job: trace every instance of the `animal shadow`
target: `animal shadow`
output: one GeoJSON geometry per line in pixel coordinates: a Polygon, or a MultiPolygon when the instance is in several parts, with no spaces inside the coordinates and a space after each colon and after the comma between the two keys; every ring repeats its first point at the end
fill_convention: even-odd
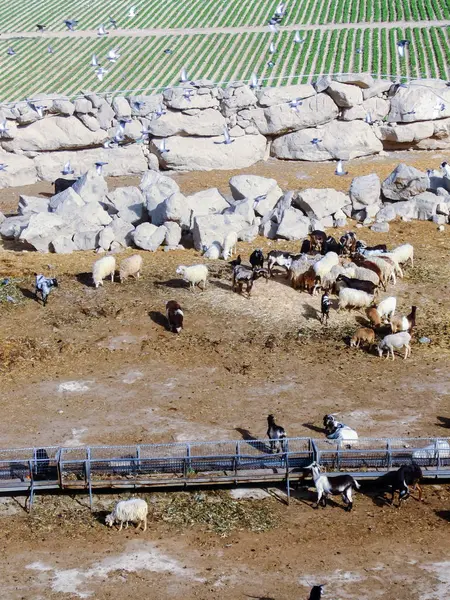
{"type": "Polygon", "coordinates": [[[158,311],[151,311],[148,313],[151,320],[156,324],[162,327],[163,327],[167,330],[169,330],[168,323],[165,315],[162,313],[158,311]]]}
{"type": "Polygon", "coordinates": [[[161,287],[167,287],[176,289],[185,288],[187,289],[189,285],[188,283],[181,279],[169,279],[171,280],[163,281],[159,281],[155,282],[155,285],[161,287]]]}
{"type": "Polygon", "coordinates": [[[231,283],[227,283],[219,280],[210,280],[211,285],[212,285],[218,288],[228,291],[232,291],[232,285],[231,283]]]}
{"type": "Polygon", "coordinates": [[[441,416],[437,416],[437,420],[440,421],[437,425],[444,428],[450,428],[450,418],[441,416]]]}
{"type": "Polygon", "coordinates": [[[243,440],[250,441],[257,441],[255,440],[259,439],[252,435],[248,429],[246,429],[238,427],[239,428],[235,428],[235,432],[236,431],[241,435],[243,440]]]}
{"type": "Polygon", "coordinates": [[[101,511],[96,511],[92,513],[95,520],[99,523],[103,525],[105,525],[105,520],[110,511],[104,510],[99,510],[101,511]]]}
{"type": "Polygon", "coordinates": [[[35,294],[35,292],[30,290],[27,288],[22,288],[21,286],[20,290],[24,297],[30,299],[31,299],[39,303],[39,301],[35,294]]]}
{"type": "Polygon", "coordinates": [[[304,304],[304,309],[303,316],[308,320],[312,319],[316,320],[320,320],[321,313],[316,309],[308,304],[304,304]]]}
{"type": "Polygon", "coordinates": [[[441,510],[439,511],[435,511],[435,514],[439,517],[449,522],[450,522],[450,510],[441,510]]]}
{"type": "Polygon", "coordinates": [[[323,428],[319,427],[316,426],[310,423],[303,423],[302,425],[306,428],[312,431],[323,434],[325,430],[323,428]]]}
{"type": "Polygon", "coordinates": [[[77,281],[83,285],[89,287],[95,287],[94,282],[93,284],[92,273],[90,272],[84,272],[82,273],[78,273],[76,276],[77,281]]]}

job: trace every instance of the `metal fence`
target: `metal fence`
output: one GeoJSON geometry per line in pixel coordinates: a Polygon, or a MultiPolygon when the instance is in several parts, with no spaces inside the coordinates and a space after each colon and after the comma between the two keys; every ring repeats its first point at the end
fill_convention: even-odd
{"type": "Polygon", "coordinates": [[[92,506],[92,494],[94,489],[127,489],[249,483],[269,483],[284,482],[289,495],[289,482],[304,477],[303,469],[315,460],[328,472],[348,472],[360,478],[374,478],[402,465],[415,462],[422,468],[425,478],[450,478],[450,438],[394,438],[388,439],[364,438],[350,444],[324,439],[288,438],[279,449],[272,449],[269,440],[238,440],[118,446],[97,446],[72,448],[50,447],[0,450],[0,492],[10,493],[27,491],[30,495],[30,507],[35,492],[41,490],[88,490],[92,506]]]}

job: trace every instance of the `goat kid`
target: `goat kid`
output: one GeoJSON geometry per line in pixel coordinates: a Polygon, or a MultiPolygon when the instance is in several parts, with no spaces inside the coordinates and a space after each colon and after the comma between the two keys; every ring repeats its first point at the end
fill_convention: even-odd
{"type": "Polygon", "coordinates": [[[326,508],[327,500],[329,495],[341,495],[343,500],[346,505],[346,510],[351,511],[353,506],[352,495],[352,489],[358,490],[360,487],[359,483],[350,475],[340,475],[328,476],[321,473],[320,467],[317,462],[314,462],[305,469],[311,469],[312,475],[317,493],[317,498],[315,508],[319,508],[320,503],[326,508]]]}
{"type": "Polygon", "coordinates": [[[268,253],[267,259],[269,276],[273,276],[273,267],[277,265],[286,268],[286,277],[290,276],[289,275],[289,269],[293,261],[293,255],[287,252],[280,251],[276,250],[273,250],[268,253]]]}
{"type": "Polygon", "coordinates": [[[377,484],[380,484],[384,488],[389,486],[392,496],[390,504],[393,505],[396,491],[399,496],[399,509],[403,500],[404,502],[410,495],[409,486],[414,486],[414,490],[418,489],[419,495],[419,501],[422,501],[422,489],[419,484],[423,477],[422,469],[417,464],[413,463],[414,464],[403,465],[396,471],[391,471],[382,476],[377,479],[377,484]]]}
{"type": "Polygon", "coordinates": [[[50,293],[53,287],[58,287],[58,282],[56,278],[47,278],[41,274],[35,274],[36,278],[35,283],[35,295],[37,302],[39,299],[39,293],[43,302],[43,306],[46,306],[47,300],[50,293]]]}
{"type": "Polygon", "coordinates": [[[166,303],[166,315],[170,331],[174,333],[180,333],[183,327],[183,321],[184,315],[180,305],[177,301],[171,300],[166,303]]]}
{"type": "Polygon", "coordinates": [[[331,306],[331,302],[327,293],[326,292],[322,295],[321,302],[321,321],[322,325],[326,324],[328,323],[330,307],[331,306]]]}
{"type": "Polygon", "coordinates": [[[270,440],[270,446],[272,453],[277,453],[284,451],[285,447],[286,433],[284,428],[280,426],[275,423],[274,415],[271,414],[267,416],[268,426],[267,434],[270,440]]]}

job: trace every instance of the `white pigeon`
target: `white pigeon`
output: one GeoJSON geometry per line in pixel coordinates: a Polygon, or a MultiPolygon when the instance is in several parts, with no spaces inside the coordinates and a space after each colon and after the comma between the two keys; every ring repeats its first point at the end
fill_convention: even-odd
{"type": "Polygon", "coordinates": [[[403,58],[405,55],[405,51],[406,47],[410,44],[409,40],[401,40],[397,42],[397,48],[400,58],[403,58]]]}
{"type": "Polygon", "coordinates": [[[258,77],[256,73],[252,73],[249,84],[252,89],[257,88],[259,84],[258,83],[258,77]]]}
{"type": "Polygon", "coordinates": [[[104,165],[108,164],[107,162],[99,161],[95,163],[96,171],[98,175],[102,175],[103,167],[104,165]]]}
{"type": "Polygon", "coordinates": [[[118,143],[124,141],[125,137],[124,132],[124,130],[120,125],[114,137],[114,141],[118,143]]]}
{"type": "Polygon", "coordinates": [[[365,114],[365,119],[364,119],[367,124],[373,124],[372,116],[370,112],[369,112],[365,114]]]}
{"type": "Polygon", "coordinates": [[[343,162],[342,160],[338,160],[337,167],[336,165],[335,175],[341,176],[346,175],[349,173],[345,171],[344,172],[343,162]]]}
{"type": "Polygon", "coordinates": [[[279,29],[276,23],[269,23],[268,27],[269,27],[270,32],[275,34],[279,33],[279,29]]]}
{"type": "Polygon", "coordinates": [[[166,112],[162,104],[160,104],[154,114],[154,118],[157,119],[166,114],[166,112]]]}
{"type": "Polygon", "coordinates": [[[107,60],[111,62],[111,63],[115,63],[120,57],[120,54],[114,49],[110,49],[107,55],[107,60]]]}
{"type": "Polygon", "coordinates": [[[42,119],[44,116],[43,112],[44,108],[44,107],[40,105],[32,104],[31,106],[37,113],[40,119],[42,119]]]}
{"type": "Polygon", "coordinates": [[[132,18],[136,16],[137,10],[135,6],[131,6],[129,10],[128,15],[129,18],[132,18]]]}
{"type": "Polygon", "coordinates": [[[276,48],[274,43],[272,41],[269,47],[269,52],[270,54],[274,54],[276,52],[276,48]]]}
{"type": "Polygon", "coordinates": [[[6,171],[8,165],[4,164],[5,163],[0,163],[0,171],[6,171]]]}
{"type": "Polygon", "coordinates": [[[64,166],[62,171],[60,172],[64,175],[67,175],[75,173],[73,172],[75,171],[71,168],[70,161],[64,165],[64,166]]]}
{"type": "Polygon", "coordinates": [[[92,56],[90,65],[93,67],[98,67],[99,65],[97,57],[94,53],[92,56]]]}
{"type": "Polygon", "coordinates": [[[8,131],[7,122],[5,118],[4,120],[0,122],[0,136],[3,136],[8,133],[8,131]]]}
{"type": "Polygon", "coordinates": [[[108,73],[108,70],[104,69],[103,67],[99,67],[95,72],[99,81],[103,81],[103,79],[104,75],[108,73]]]}
{"type": "Polygon", "coordinates": [[[290,107],[297,112],[298,112],[298,107],[302,105],[302,103],[301,98],[297,98],[290,101],[289,104],[290,107]]]}
{"type": "Polygon", "coordinates": [[[183,68],[180,75],[180,82],[183,83],[187,82],[188,80],[188,76],[186,68],[183,68]]]}
{"type": "Polygon", "coordinates": [[[275,11],[275,15],[280,17],[284,15],[285,9],[285,5],[286,4],[280,3],[277,7],[275,11]]]}
{"type": "Polygon", "coordinates": [[[296,31],[294,37],[294,43],[298,43],[296,44],[302,43],[305,41],[302,39],[299,31],[296,31]]]}
{"type": "Polygon", "coordinates": [[[48,46],[47,51],[49,54],[53,54],[54,51],[52,46],[48,46]]]}
{"type": "Polygon", "coordinates": [[[16,53],[12,47],[9,47],[7,50],[7,54],[11,56],[14,56],[16,53]]]}
{"type": "Polygon", "coordinates": [[[224,126],[223,129],[224,140],[219,142],[213,142],[216,144],[223,144],[227,145],[233,143],[235,140],[231,138],[229,131],[227,126],[224,126]]]}
{"type": "Polygon", "coordinates": [[[142,138],[146,140],[149,136],[151,133],[151,132],[148,128],[143,128],[141,131],[142,138]]]}
{"type": "Polygon", "coordinates": [[[159,146],[159,150],[161,154],[163,154],[169,152],[170,150],[166,148],[166,142],[165,138],[163,138],[159,146]]]}
{"type": "Polygon", "coordinates": [[[97,31],[97,35],[100,37],[108,35],[109,33],[105,28],[103,24],[101,24],[98,29],[97,31]]]}

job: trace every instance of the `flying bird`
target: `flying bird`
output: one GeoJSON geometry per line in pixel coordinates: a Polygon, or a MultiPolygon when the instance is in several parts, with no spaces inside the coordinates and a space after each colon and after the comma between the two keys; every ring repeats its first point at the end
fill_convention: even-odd
{"type": "Polygon", "coordinates": [[[49,54],[53,54],[54,50],[52,46],[48,46],[47,51],[49,54]]]}
{"type": "Polygon", "coordinates": [[[223,144],[227,145],[232,143],[236,140],[232,139],[231,139],[229,131],[227,126],[224,126],[223,130],[224,140],[222,141],[216,141],[213,143],[218,144],[223,144]]]}
{"type": "Polygon", "coordinates": [[[160,104],[154,114],[155,115],[155,119],[157,119],[166,114],[167,111],[165,110],[162,104],[160,104]]]}
{"type": "Polygon", "coordinates": [[[116,19],[112,18],[114,17],[109,16],[109,21],[112,27],[113,26],[116,30],[117,28],[117,23],[116,19]]]}
{"type": "Polygon", "coordinates": [[[279,31],[279,29],[276,23],[270,23],[270,21],[268,26],[271,33],[277,34],[279,31]]]}
{"type": "Polygon", "coordinates": [[[124,129],[119,124],[119,127],[115,134],[114,138],[113,139],[116,143],[120,143],[120,142],[124,141],[125,137],[124,133],[124,129]]]}
{"type": "Polygon", "coordinates": [[[75,31],[75,27],[77,26],[78,22],[77,20],[73,19],[68,19],[64,21],[64,23],[69,31],[75,31]]]}
{"type": "Polygon", "coordinates": [[[166,148],[166,142],[165,138],[163,138],[159,146],[159,150],[161,154],[163,154],[169,152],[170,150],[166,148]]]}
{"type": "Polygon", "coordinates": [[[14,56],[16,53],[12,47],[9,47],[7,50],[7,54],[11,56],[14,56]]]}
{"type": "Polygon", "coordinates": [[[311,141],[312,144],[317,145],[322,142],[322,139],[319,139],[315,137],[311,141]]]}
{"type": "Polygon", "coordinates": [[[103,79],[104,75],[108,73],[108,70],[104,69],[104,68],[99,66],[99,67],[95,72],[99,81],[103,81],[103,79]]]}
{"type": "Polygon", "coordinates": [[[335,175],[341,176],[346,175],[349,173],[345,171],[344,172],[343,161],[339,159],[335,170],[335,175]]]}
{"type": "Polygon", "coordinates": [[[258,82],[258,77],[256,73],[252,73],[249,84],[250,86],[250,88],[254,89],[258,87],[259,83],[258,82]]]}
{"type": "Polygon", "coordinates": [[[70,162],[69,160],[64,166],[61,172],[64,175],[70,175],[74,173],[74,171],[71,167],[70,162]]]}
{"type": "Polygon", "coordinates": [[[131,6],[129,10],[128,15],[129,18],[132,18],[136,16],[137,10],[135,6],[131,6]]]}
{"type": "Polygon", "coordinates": [[[98,29],[97,31],[97,35],[100,37],[102,37],[108,35],[109,33],[105,28],[103,24],[101,24],[98,29]]]}
{"type": "Polygon", "coordinates": [[[0,122],[0,136],[2,137],[6,134],[7,134],[9,130],[8,131],[7,122],[5,118],[4,120],[0,122]]]}
{"type": "Polygon", "coordinates": [[[362,54],[363,52],[363,48],[357,48],[356,51],[357,54],[362,54]]]}
{"type": "Polygon", "coordinates": [[[142,139],[144,140],[148,140],[149,136],[151,135],[151,131],[149,129],[147,125],[147,128],[143,128],[141,131],[142,139]]]}
{"type": "Polygon", "coordinates": [[[272,41],[269,47],[269,52],[270,54],[274,54],[276,52],[276,48],[274,43],[272,41]]]}
{"type": "Polygon", "coordinates": [[[277,7],[275,11],[275,15],[279,17],[280,17],[284,16],[285,10],[285,4],[281,3],[277,6],[277,7]]]}
{"type": "Polygon", "coordinates": [[[90,65],[93,67],[98,67],[99,65],[97,57],[95,54],[93,54],[91,60],[90,65]]]}
{"type": "Polygon", "coordinates": [[[304,39],[302,39],[299,31],[296,31],[294,37],[294,43],[295,43],[299,44],[304,42],[304,39]]]}
{"type": "Polygon", "coordinates": [[[269,68],[273,68],[275,65],[276,64],[272,61],[268,61],[267,65],[269,68]]]}
{"type": "Polygon", "coordinates": [[[134,101],[133,102],[133,107],[136,111],[140,111],[142,107],[143,107],[145,103],[141,101],[136,100],[134,101]]]}
{"type": "Polygon", "coordinates": [[[37,105],[33,104],[35,105],[31,105],[37,113],[40,119],[42,119],[44,116],[43,111],[45,107],[41,105],[37,105]]]}
{"type": "Polygon", "coordinates": [[[99,161],[95,163],[96,171],[98,175],[102,175],[103,167],[104,165],[108,164],[107,162],[99,161]]]}
{"type": "Polygon", "coordinates": [[[405,55],[405,50],[410,43],[409,40],[401,40],[397,42],[397,48],[400,58],[403,58],[405,55]]]}
{"type": "Polygon", "coordinates": [[[168,48],[169,49],[166,49],[165,48],[164,53],[169,55],[172,54],[173,51],[172,50],[168,48]]]}
{"type": "Polygon", "coordinates": [[[290,107],[297,112],[298,112],[298,107],[302,105],[302,102],[300,98],[297,98],[290,101],[289,104],[290,107]]]}
{"type": "Polygon", "coordinates": [[[8,166],[9,165],[3,164],[5,163],[0,163],[0,171],[6,171],[6,170],[8,166]]]}
{"type": "Polygon", "coordinates": [[[38,24],[37,23],[36,28],[39,32],[43,33],[46,28],[46,26],[44,25],[38,24]]]}
{"type": "Polygon", "coordinates": [[[107,55],[107,60],[108,60],[112,63],[114,63],[120,58],[120,54],[114,49],[110,49],[107,55]]]}
{"type": "Polygon", "coordinates": [[[373,123],[372,116],[370,112],[369,112],[365,114],[365,119],[364,119],[367,124],[372,125],[373,123]]]}
{"type": "Polygon", "coordinates": [[[180,75],[180,83],[184,83],[188,81],[188,76],[186,68],[183,68],[180,75]]]}

